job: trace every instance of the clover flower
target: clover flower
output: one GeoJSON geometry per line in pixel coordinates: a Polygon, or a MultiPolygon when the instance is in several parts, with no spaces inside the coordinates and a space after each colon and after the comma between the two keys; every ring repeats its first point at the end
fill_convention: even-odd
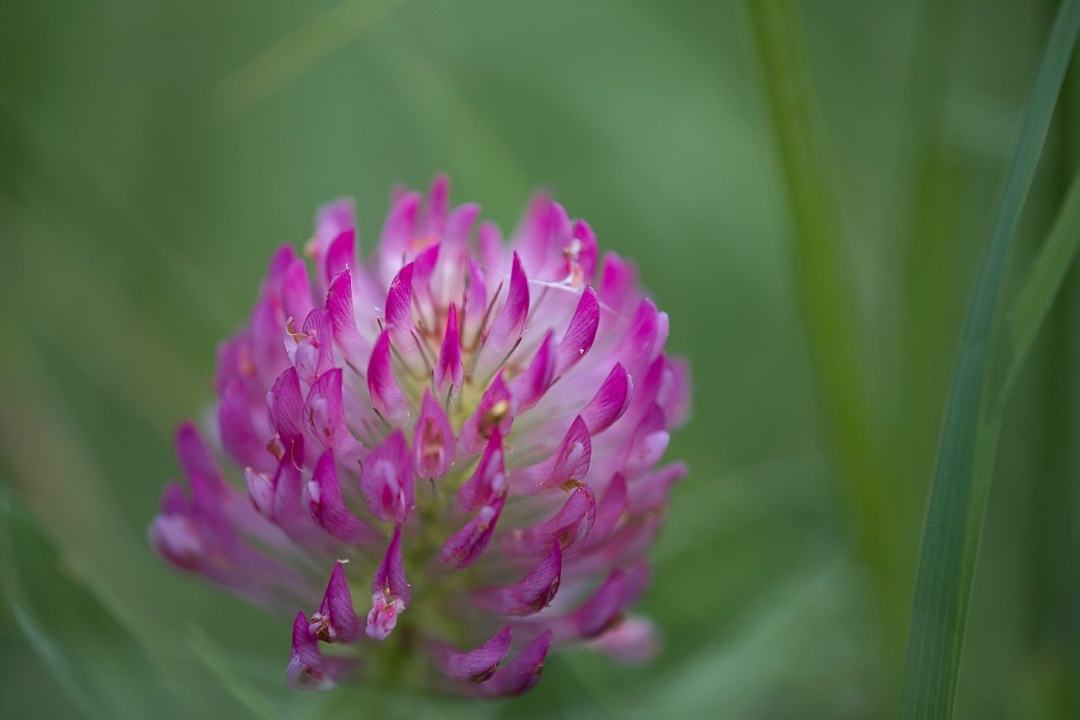
{"type": "Polygon", "coordinates": [[[638,289],[635,266],[611,252],[601,260],[594,231],[545,195],[536,195],[508,243],[473,203],[450,208],[448,180],[438,176],[427,195],[396,191],[376,252],[365,262],[358,254],[354,205],[342,199],[319,210],[306,261],[287,245],[274,253],[248,325],[219,346],[214,386],[218,396],[212,453],[190,422],[178,428],[175,449],[188,486],[168,485],[150,530],[151,544],[163,558],[293,621],[287,681],[297,688],[324,689],[349,678],[376,677],[484,697],[518,694],[536,684],[550,648],[577,642],[631,661],[644,661],[655,645],[651,622],[627,614],[648,583],[647,553],[662,521],[670,487],[687,472],[681,462],[659,467],[672,428],[688,416],[688,368],[664,354],[669,319],[638,289]],[[243,478],[245,491],[227,480],[214,459],[225,454],[243,478]]]}

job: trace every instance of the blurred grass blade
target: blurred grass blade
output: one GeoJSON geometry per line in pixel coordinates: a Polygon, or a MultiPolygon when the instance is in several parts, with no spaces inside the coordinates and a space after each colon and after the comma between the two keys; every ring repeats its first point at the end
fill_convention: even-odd
{"type": "Polygon", "coordinates": [[[906,584],[910,575],[896,529],[899,514],[898,503],[886,494],[895,484],[888,482],[880,456],[878,424],[871,407],[855,309],[861,306],[849,273],[836,192],[831,183],[831,165],[816,113],[813,90],[801,43],[797,9],[793,0],[749,0],[748,7],[762,66],[795,233],[793,259],[801,309],[820,390],[830,423],[829,436],[841,460],[841,475],[858,547],[868,572],[873,573],[878,606],[882,608],[882,624],[899,656],[906,617],[906,584]]]}
{"type": "Polygon", "coordinates": [[[992,334],[1011,243],[1032,181],[1080,25],[1080,0],[1066,0],[1060,7],[1037,74],[1025,105],[1013,156],[996,203],[986,251],[962,335],[949,398],[924,530],[901,694],[901,715],[905,718],[949,718],[953,714],[963,638],[975,555],[982,526],[985,492],[976,491],[975,472],[989,474],[997,438],[978,435],[983,413],[984,388],[992,334]]]}
{"type": "Polygon", "coordinates": [[[1046,241],[1035,260],[1027,278],[1016,299],[1009,319],[1011,358],[1002,390],[998,394],[998,405],[1003,404],[1024,365],[1044,321],[1051,308],[1080,245],[1080,171],[1074,177],[1046,241]]]}
{"type": "Polygon", "coordinates": [[[136,639],[129,634],[89,591],[62,571],[62,562],[26,509],[14,501],[6,490],[0,489],[0,581],[5,601],[27,639],[75,702],[91,716],[136,720],[177,717],[175,703],[164,704],[161,699],[166,697],[156,666],[136,639]]]}

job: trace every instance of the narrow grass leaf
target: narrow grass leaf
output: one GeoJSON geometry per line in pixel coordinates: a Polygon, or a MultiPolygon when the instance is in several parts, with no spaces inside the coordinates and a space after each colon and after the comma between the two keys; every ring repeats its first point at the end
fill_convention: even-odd
{"type": "Polygon", "coordinates": [[[1012,239],[1034,177],[1055,104],[1080,27],[1080,0],[1066,0],[1060,7],[1037,74],[1025,104],[1013,156],[994,209],[985,256],[970,305],[953,376],[923,534],[901,693],[901,716],[905,718],[950,718],[953,714],[963,638],[975,558],[985,509],[985,492],[976,492],[975,473],[989,474],[996,448],[996,437],[980,436],[987,365],[993,330],[1012,239]]]}

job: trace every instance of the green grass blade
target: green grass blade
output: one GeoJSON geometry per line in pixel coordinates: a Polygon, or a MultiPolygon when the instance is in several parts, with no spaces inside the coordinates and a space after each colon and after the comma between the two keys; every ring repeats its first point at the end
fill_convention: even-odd
{"type": "Polygon", "coordinates": [[[881,625],[899,656],[907,614],[907,559],[898,543],[896,502],[888,494],[892,486],[880,457],[879,424],[870,404],[856,311],[860,305],[851,278],[836,193],[831,181],[831,160],[817,117],[813,88],[801,42],[797,4],[792,0],[750,0],[747,5],[761,63],[794,229],[793,259],[800,305],[820,391],[829,421],[829,439],[836,449],[843,492],[850,511],[858,550],[874,580],[878,607],[882,608],[881,625]]]}
{"type": "Polygon", "coordinates": [[[1065,279],[1066,274],[1080,246],[1080,172],[1074,177],[1048,237],[1033,264],[1028,276],[1017,297],[1008,319],[1011,351],[1011,356],[1002,389],[998,395],[998,404],[1002,405],[1019,376],[1041,328],[1065,279]]]}
{"type": "Polygon", "coordinates": [[[1057,98],[1080,27],[1080,0],[1066,0],[1060,7],[1036,78],[1026,101],[1014,153],[995,207],[985,256],[968,313],[954,372],[923,536],[901,695],[901,715],[905,718],[949,718],[953,714],[963,638],[975,557],[982,523],[986,492],[976,492],[975,473],[989,475],[996,446],[996,436],[980,435],[986,373],[994,324],[1012,239],[1031,186],[1057,98]]]}

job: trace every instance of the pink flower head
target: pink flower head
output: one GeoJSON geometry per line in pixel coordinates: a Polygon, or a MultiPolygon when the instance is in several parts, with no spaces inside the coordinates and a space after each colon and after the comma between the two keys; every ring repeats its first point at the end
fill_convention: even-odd
{"type": "Polygon", "coordinates": [[[479,221],[478,205],[451,206],[448,180],[440,175],[427,194],[397,191],[374,253],[362,260],[352,201],[338,201],[319,210],[306,261],[287,245],[274,254],[248,324],[220,345],[215,383],[218,399],[212,452],[191,423],[180,426],[175,445],[186,483],[168,485],[150,530],[151,545],[168,563],[211,580],[293,622],[287,681],[296,688],[321,689],[364,676],[385,654],[424,667],[440,689],[483,698],[517,694],[535,686],[550,650],[573,642],[635,662],[646,661],[656,644],[651,622],[627,614],[648,583],[647,553],[663,517],[670,488],[687,473],[682,463],[661,465],[673,427],[687,420],[690,396],[688,367],[664,353],[669,320],[640,290],[634,265],[612,253],[601,256],[594,231],[544,194],[534,198],[508,241],[493,223],[479,221]],[[322,644],[340,646],[324,655],[322,644]]]}

